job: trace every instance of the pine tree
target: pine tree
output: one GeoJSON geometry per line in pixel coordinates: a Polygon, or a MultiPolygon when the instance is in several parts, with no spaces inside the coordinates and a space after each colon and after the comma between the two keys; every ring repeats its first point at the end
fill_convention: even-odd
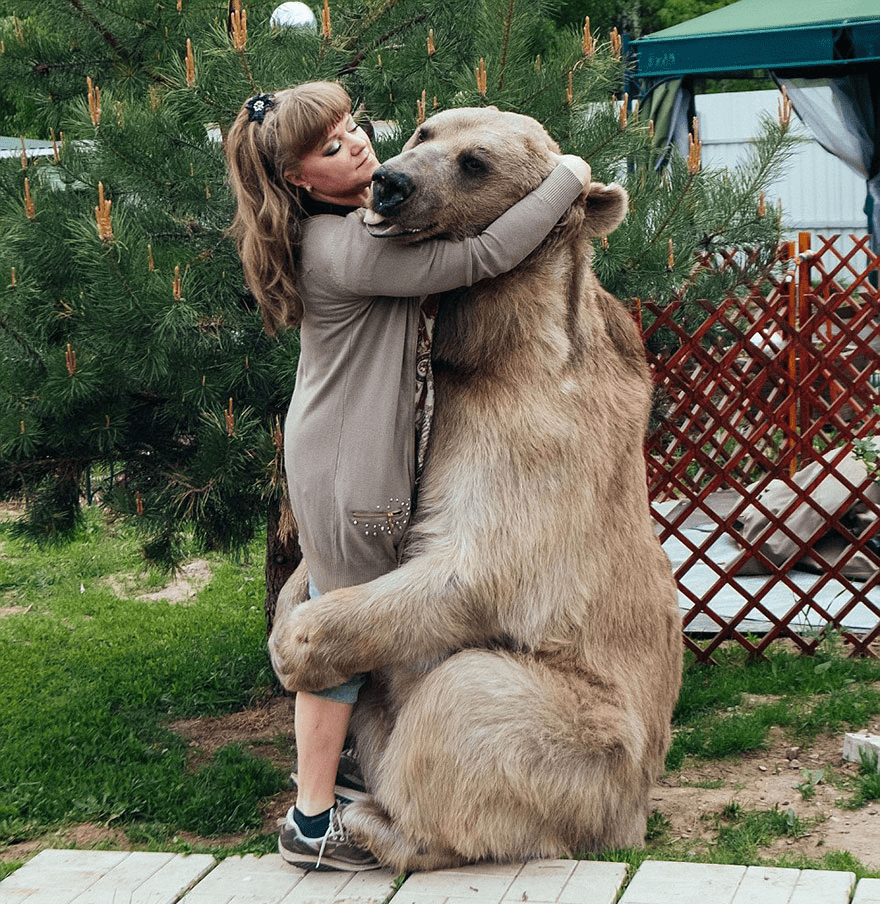
{"type": "Polygon", "coordinates": [[[241,549],[268,518],[268,608],[295,559],[295,536],[282,514],[281,422],[295,378],[297,331],[266,337],[227,232],[234,208],[225,181],[222,136],[245,98],[255,93],[318,78],[341,79],[366,115],[391,125],[376,147],[380,160],[395,153],[420,120],[441,108],[491,104],[535,116],[568,151],[588,158],[598,181],[622,181],[631,193],[632,211],[624,226],[596,247],[595,267],[606,287],[624,299],[685,297],[718,299],[735,288],[694,265],[697,256],[746,245],[763,248],[743,280],[772,265],[779,217],[759,213],[758,194],[786,156],[785,126],[768,123],[753,159],[727,178],[700,169],[698,141],[689,157],[658,171],[650,131],[624,96],[620,41],[579,29],[553,27],[547,0],[330,0],[317,10],[315,27],[280,27],[271,22],[277,0],[29,0],[3,21],[0,36],[6,95],[16,97],[17,113],[6,117],[53,141],[54,155],[5,160],[0,168],[0,476],[3,492],[27,499],[26,529],[39,538],[61,535],[75,524],[86,481],[102,477],[102,503],[141,526],[147,558],[173,567],[187,527],[205,547],[241,549]]]}

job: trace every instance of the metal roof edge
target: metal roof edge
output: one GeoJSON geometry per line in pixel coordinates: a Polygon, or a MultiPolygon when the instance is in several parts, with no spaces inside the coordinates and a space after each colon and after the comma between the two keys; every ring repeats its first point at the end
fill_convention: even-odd
{"type": "Polygon", "coordinates": [[[752,38],[757,35],[799,32],[809,30],[821,30],[846,28],[869,25],[880,30],[880,16],[872,17],[828,20],[823,22],[776,26],[762,26],[754,28],[725,31],[692,32],[684,34],[663,36],[665,30],[634,39],[631,43],[635,48],[648,43],[679,42],[724,38],[734,36],[743,36],[752,38]]]}
{"type": "Polygon", "coordinates": [[[815,25],[789,26],[784,29],[768,28],[702,35],[692,35],[634,42],[636,53],[636,77],[653,79],[688,75],[742,72],[759,69],[787,69],[856,66],[876,63],[880,58],[880,19],[843,26],[815,25]]]}

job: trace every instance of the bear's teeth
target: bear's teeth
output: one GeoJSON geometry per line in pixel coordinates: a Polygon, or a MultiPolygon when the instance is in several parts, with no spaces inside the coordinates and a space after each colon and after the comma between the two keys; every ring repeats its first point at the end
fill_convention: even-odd
{"type": "Polygon", "coordinates": [[[364,215],[363,222],[368,225],[378,225],[385,222],[387,219],[377,212],[371,209],[367,209],[364,215]]]}

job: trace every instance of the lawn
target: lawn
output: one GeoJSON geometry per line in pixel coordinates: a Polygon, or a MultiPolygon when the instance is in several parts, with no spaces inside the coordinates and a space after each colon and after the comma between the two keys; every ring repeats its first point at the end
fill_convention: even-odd
{"type": "MultiPolygon", "coordinates": [[[[204,556],[205,585],[189,594],[157,592],[169,579],[144,567],[135,533],[91,508],[72,542],[43,548],[25,545],[9,520],[0,523],[0,812],[0,879],[40,848],[80,845],[156,850],[260,853],[275,849],[274,816],[287,801],[290,736],[287,701],[278,698],[265,648],[263,540],[256,540],[246,561],[204,556]]],[[[880,875],[880,842],[861,860],[847,849],[824,847],[824,830],[840,818],[871,825],[880,795],[880,777],[874,764],[840,764],[842,732],[870,728],[880,719],[880,661],[847,659],[832,637],[814,658],[802,657],[778,644],[764,662],[748,662],[741,648],[724,648],[715,667],[687,661],[665,776],[658,785],[646,848],[601,855],[637,866],[645,857],[854,870],[859,876],[880,875]],[[779,800],[766,788],[750,797],[748,783],[776,775],[779,800]]]]}
{"type": "Polygon", "coordinates": [[[838,638],[830,637],[814,657],[804,657],[782,642],[774,645],[764,661],[749,661],[743,648],[733,644],[722,649],[713,667],[686,660],[682,689],[673,720],[673,742],[666,759],[667,770],[651,794],[654,805],[646,848],[625,857],[634,865],[648,858],[853,870],[859,877],[880,876],[880,836],[877,832],[880,780],[876,760],[853,764],[842,760],[844,732],[866,730],[880,735],[880,660],[846,658],[838,638]]]}
{"type": "Polygon", "coordinates": [[[197,849],[200,842],[183,842],[181,832],[207,839],[240,834],[239,848],[265,850],[272,846],[262,832],[261,801],[287,787],[284,770],[238,745],[220,746],[208,760],[193,768],[185,739],[168,727],[175,720],[234,712],[272,694],[273,680],[266,652],[261,549],[257,543],[249,563],[208,557],[212,578],[195,596],[176,601],[137,598],[161,585],[165,578],[144,569],[135,535],[124,526],[106,524],[93,508],[72,543],[40,549],[17,540],[10,522],[0,524],[0,610],[0,673],[3,683],[0,716],[0,850],[81,823],[120,827],[131,842],[151,849],[197,849]]]}

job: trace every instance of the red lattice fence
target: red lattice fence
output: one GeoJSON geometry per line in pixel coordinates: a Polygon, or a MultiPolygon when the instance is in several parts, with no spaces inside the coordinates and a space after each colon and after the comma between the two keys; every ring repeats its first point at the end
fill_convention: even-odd
{"type": "MultiPolygon", "coordinates": [[[[880,294],[874,286],[880,263],[867,249],[867,239],[852,238],[853,248],[843,254],[832,237],[810,251],[808,234],[802,234],[797,255],[792,244],[781,251],[790,268],[782,280],[769,279],[745,297],[731,297],[717,309],[707,305],[696,332],[680,325],[695,320],[678,308],[644,304],[641,311],[642,328],[663,417],[649,435],[646,452],[652,509],[661,541],[672,559],[678,584],[686,645],[704,662],[723,641],[735,640],[757,656],[778,638],[790,638],[803,652],[811,652],[829,631],[838,632],[853,654],[872,654],[869,645],[880,637],[880,489],[851,456],[854,442],[880,433],[880,421],[875,410],[880,401],[880,294]]],[[[716,265],[725,268],[739,266],[733,254],[716,265]]]]}

